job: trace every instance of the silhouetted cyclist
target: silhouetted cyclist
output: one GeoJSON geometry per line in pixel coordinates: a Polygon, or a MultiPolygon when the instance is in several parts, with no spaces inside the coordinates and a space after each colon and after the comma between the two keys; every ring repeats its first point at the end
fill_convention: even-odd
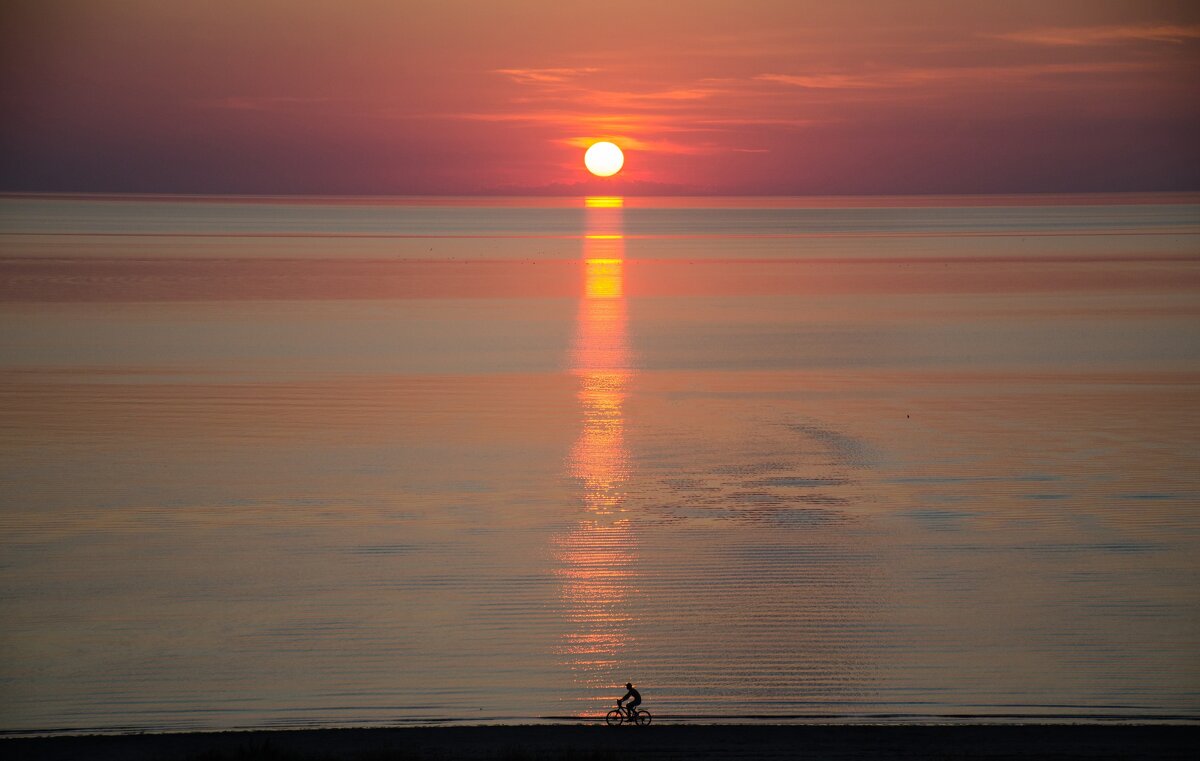
{"type": "Polygon", "coordinates": [[[641,700],[640,693],[635,689],[631,683],[626,683],[627,694],[617,701],[618,707],[621,707],[623,702],[628,699],[630,701],[626,709],[629,716],[633,718],[637,706],[641,704],[641,700]]]}

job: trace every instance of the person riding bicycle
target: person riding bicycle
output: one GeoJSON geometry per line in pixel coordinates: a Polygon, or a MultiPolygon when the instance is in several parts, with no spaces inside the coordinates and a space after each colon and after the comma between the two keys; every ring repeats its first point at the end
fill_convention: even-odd
{"type": "Polygon", "coordinates": [[[618,708],[622,707],[622,703],[626,700],[631,700],[626,708],[628,714],[631,718],[636,715],[636,707],[641,704],[641,700],[640,693],[635,689],[631,683],[626,683],[627,692],[622,698],[617,701],[618,708]]]}

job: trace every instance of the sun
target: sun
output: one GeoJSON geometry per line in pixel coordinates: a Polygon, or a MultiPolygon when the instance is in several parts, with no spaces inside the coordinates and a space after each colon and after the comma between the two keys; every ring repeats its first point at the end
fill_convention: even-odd
{"type": "Polygon", "coordinates": [[[613,143],[605,141],[593,143],[586,151],[584,161],[586,168],[594,175],[602,177],[609,177],[620,171],[624,162],[624,155],[620,148],[613,143]]]}

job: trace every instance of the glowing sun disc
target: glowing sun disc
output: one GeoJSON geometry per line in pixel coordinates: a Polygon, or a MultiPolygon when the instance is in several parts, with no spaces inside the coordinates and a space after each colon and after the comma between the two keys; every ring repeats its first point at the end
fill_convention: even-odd
{"type": "Polygon", "coordinates": [[[589,172],[597,176],[606,177],[614,175],[622,168],[624,161],[623,153],[618,146],[610,142],[603,141],[592,144],[587,150],[584,157],[584,163],[589,172]]]}

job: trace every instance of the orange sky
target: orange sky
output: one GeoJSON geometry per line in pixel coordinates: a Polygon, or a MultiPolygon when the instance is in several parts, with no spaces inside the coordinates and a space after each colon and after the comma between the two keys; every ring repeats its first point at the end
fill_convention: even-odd
{"type": "Polygon", "coordinates": [[[1200,4],[1185,2],[808,2],[803,0],[582,3],[565,0],[334,2],[316,1],[24,0],[3,5],[0,47],[0,190],[331,194],[626,193],[820,194],[1200,190],[1200,4]],[[626,169],[612,181],[589,180],[581,164],[583,146],[596,138],[610,138],[627,149],[626,169]]]}

